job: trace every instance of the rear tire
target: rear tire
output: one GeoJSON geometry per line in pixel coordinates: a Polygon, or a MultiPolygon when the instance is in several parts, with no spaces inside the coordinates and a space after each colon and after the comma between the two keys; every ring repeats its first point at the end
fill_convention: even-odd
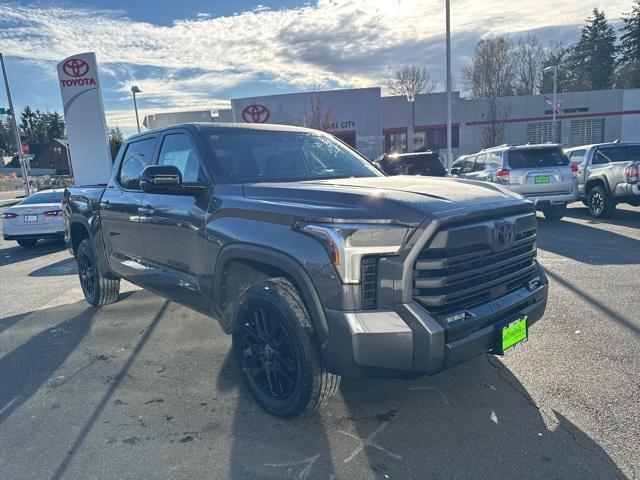
{"type": "Polygon", "coordinates": [[[35,246],[37,242],[37,239],[20,239],[22,240],[17,240],[17,242],[21,247],[26,248],[31,248],[35,246]]]}
{"type": "Polygon", "coordinates": [[[329,373],[325,368],[313,332],[313,328],[304,302],[296,288],[286,278],[275,278],[254,285],[244,290],[235,313],[233,328],[233,350],[244,383],[258,404],[269,413],[278,417],[291,418],[310,413],[325,404],[338,391],[340,376],[329,373]]]}
{"type": "Polygon", "coordinates": [[[595,218],[603,219],[612,217],[615,212],[616,204],[614,200],[606,191],[604,187],[599,185],[590,190],[588,200],[589,213],[595,218]]]}
{"type": "Polygon", "coordinates": [[[92,245],[89,239],[83,239],[79,246],[76,253],[76,257],[80,282],[86,301],[90,304],[97,307],[114,303],[118,300],[119,295],[120,279],[107,277],[99,270],[96,259],[96,255],[92,245]]]}
{"type": "Polygon", "coordinates": [[[541,208],[545,218],[551,221],[558,221],[564,217],[566,213],[567,207],[567,203],[559,205],[551,205],[541,208]]]}

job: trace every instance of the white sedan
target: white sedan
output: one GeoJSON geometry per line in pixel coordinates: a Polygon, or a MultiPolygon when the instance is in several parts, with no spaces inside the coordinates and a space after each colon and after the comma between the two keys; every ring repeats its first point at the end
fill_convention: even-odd
{"type": "Polygon", "coordinates": [[[63,189],[55,189],[37,192],[13,206],[6,209],[3,215],[2,231],[4,240],[15,240],[23,247],[33,247],[39,239],[54,238],[63,238],[65,229],[64,219],[61,208],[63,189]]]}

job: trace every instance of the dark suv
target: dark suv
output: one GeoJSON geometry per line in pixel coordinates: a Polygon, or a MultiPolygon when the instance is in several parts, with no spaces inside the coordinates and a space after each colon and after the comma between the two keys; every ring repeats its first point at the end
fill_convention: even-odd
{"type": "Polygon", "coordinates": [[[438,154],[431,151],[422,151],[424,152],[404,153],[396,153],[384,154],[377,158],[373,163],[387,175],[416,175],[442,177],[446,176],[446,170],[442,163],[438,154]]]}
{"type": "Polygon", "coordinates": [[[68,247],[77,260],[80,281],[86,300],[96,307],[117,301],[122,278],[217,319],[225,332],[232,335],[234,352],[241,376],[258,403],[272,414],[290,418],[315,409],[336,392],[341,375],[411,377],[440,371],[487,352],[500,354],[527,338],[528,328],[544,314],[547,297],[547,279],[536,259],[536,220],[532,203],[495,185],[417,176],[386,177],[359,154],[327,134],[307,129],[273,125],[220,125],[210,124],[185,124],[129,137],[119,151],[107,186],[68,187],[63,201],[68,247]]]}

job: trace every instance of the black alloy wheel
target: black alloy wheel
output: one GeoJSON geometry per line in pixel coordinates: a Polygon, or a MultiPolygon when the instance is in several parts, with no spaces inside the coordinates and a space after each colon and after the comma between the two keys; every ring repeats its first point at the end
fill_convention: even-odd
{"type": "Polygon", "coordinates": [[[310,413],[324,405],[337,392],[341,377],[326,370],[314,332],[314,328],[305,302],[296,287],[286,278],[276,277],[257,283],[245,289],[238,300],[234,314],[232,335],[233,339],[233,351],[243,382],[257,403],[270,414],[284,418],[291,418],[310,413]]]}
{"type": "Polygon", "coordinates": [[[95,297],[96,277],[96,269],[92,259],[87,251],[79,251],[77,256],[78,270],[81,286],[85,297],[95,297]]]}
{"type": "Polygon", "coordinates": [[[296,384],[297,372],[296,351],[290,334],[287,330],[278,312],[266,306],[258,306],[247,311],[241,323],[240,343],[239,347],[242,353],[242,363],[241,368],[246,371],[250,380],[265,396],[277,400],[286,399],[293,391],[296,384]]]}

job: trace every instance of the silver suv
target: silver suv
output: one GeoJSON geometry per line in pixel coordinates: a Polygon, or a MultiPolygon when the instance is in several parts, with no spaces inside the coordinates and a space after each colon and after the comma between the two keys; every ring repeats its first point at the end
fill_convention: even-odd
{"type": "Polygon", "coordinates": [[[640,143],[622,143],[614,142],[576,147],[565,150],[571,162],[578,170],[579,194],[581,199],[589,209],[590,214],[597,218],[608,218],[612,216],[618,203],[626,203],[636,206],[640,206],[640,187],[639,180],[640,158],[640,143]]]}
{"type": "Polygon", "coordinates": [[[536,204],[536,208],[541,211],[548,220],[559,220],[565,215],[567,204],[578,199],[577,180],[577,167],[572,165],[560,146],[555,144],[521,145],[520,146],[506,145],[485,149],[477,153],[458,159],[450,169],[449,176],[496,183],[522,195],[536,204]]]}

